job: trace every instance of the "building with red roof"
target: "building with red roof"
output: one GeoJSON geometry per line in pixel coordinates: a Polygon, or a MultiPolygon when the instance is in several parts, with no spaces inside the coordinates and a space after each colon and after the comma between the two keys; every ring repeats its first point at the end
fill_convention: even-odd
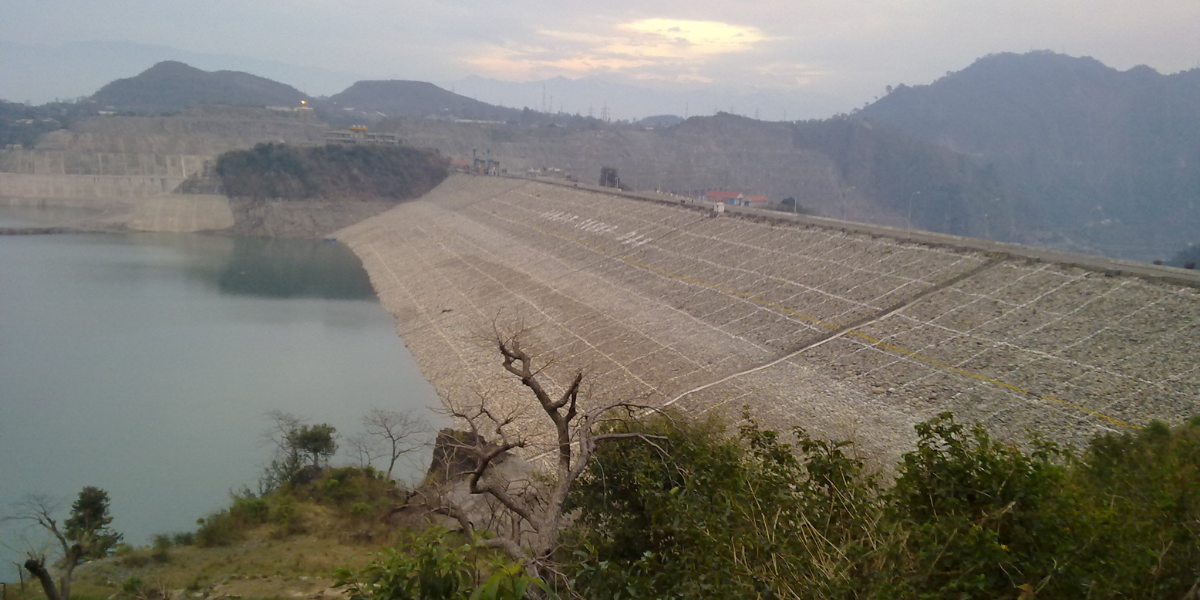
{"type": "Polygon", "coordinates": [[[766,208],[770,202],[766,196],[746,196],[742,193],[738,192],[713,190],[705,193],[705,199],[711,201],[737,206],[743,206],[755,208],[766,208]]]}

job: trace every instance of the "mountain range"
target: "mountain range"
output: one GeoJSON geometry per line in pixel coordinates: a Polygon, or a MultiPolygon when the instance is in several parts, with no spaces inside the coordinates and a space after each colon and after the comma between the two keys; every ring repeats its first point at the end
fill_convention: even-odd
{"type": "MultiPolygon", "coordinates": [[[[494,105],[421,81],[360,81],[329,97],[312,99],[294,87],[248,73],[229,71],[207,72],[179,62],[162,62],[136,76],[105,84],[85,105],[145,113],[166,113],[205,103],[292,107],[309,100],[323,120],[338,127],[365,118],[445,152],[509,144],[508,151],[552,165],[555,160],[588,170],[596,160],[625,161],[644,181],[691,190],[738,180],[836,216],[838,198],[861,197],[865,206],[879,209],[881,222],[1147,261],[1167,258],[1200,239],[1200,69],[1165,75],[1143,66],[1119,72],[1095,60],[1044,52],[989,55],[928,85],[900,86],[866,107],[831,119],[773,123],[727,114],[686,119],[664,114],[636,125],[656,130],[633,136],[638,127],[559,113],[561,91],[555,94],[555,114],[494,105]],[[444,128],[424,132],[413,118],[509,122],[484,134],[444,128]],[[564,127],[579,134],[522,134],[525,125],[564,127]],[[653,170],[670,156],[672,174],[653,170]]],[[[840,215],[870,219],[870,209],[849,215],[842,205],[840,215]]]]}
{"type": "Polygon", "coordinates": [[[297,106],[309,98],[294,87],[244,72],[228,71],[206,72],[177,61],[163,61],[134,77],[114,81],[101,88],[89,99],[100,106],[127,111],[170,112],[202,104],[221,104],[259,106],[297,106]]]}
{"type": "Polygon", "coordinates": [[[856,114],[856,118],[890,125],[908,134],[958,152],[992,168],[1011,195],[1023,197],[1032,213],[1020,215],[1025,230],[1051,230],[1076,249],[1147,260],[1169,257],[1173,251],[1200,238],[1200,68],[1165,76],[1144,65],[1120,72],[1090,58],[1079,58],[1046,52],[998,54],[981,58],[969,67],[924,86],[898,88],[856,114]]]}
{"type": "Polygon", "coordinates": [[[118,41],[90,41],[66,43],[61,45],[21,44],[0,40],[0,98],[34,105],[88,96],[111,81],[141,72],[160,62],[177,61],[208,71],[228,70],[246,72],[289,84],[312,96],[332,95],[366,76],[345,70],[331,70],[293,65],[283,62],[257,59],[234,55],[195,52],[167,46],[118,41]]]}

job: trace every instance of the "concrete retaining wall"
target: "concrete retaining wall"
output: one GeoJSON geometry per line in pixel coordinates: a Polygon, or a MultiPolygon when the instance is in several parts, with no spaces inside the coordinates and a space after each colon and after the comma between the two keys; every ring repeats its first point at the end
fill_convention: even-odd
{"type": "Polygon", "coordinates": [[[33,199],[50,199],[87,201],[96,200],[121,200],[156,196],[170,193],[183,181],[183,177],[159,176],[45,175],[35,175],[16,173],[0,173],[0,198],[33,199]]]}

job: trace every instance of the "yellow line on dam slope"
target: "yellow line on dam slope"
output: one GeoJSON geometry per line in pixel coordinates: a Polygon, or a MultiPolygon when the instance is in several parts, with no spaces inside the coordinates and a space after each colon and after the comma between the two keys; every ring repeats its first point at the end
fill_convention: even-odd
{"type": "MultiPolygon", "coordinates": [[[[502,219],[518,222],[547,234],[577,243],[599,253],[674,280],[726,293],[787,314],[831,330],[838,330],[838,326],[808,315],[803,314],[749,292],[675,273],[593,244],[581,238],[557,232],[538,224],[523,220],[492,215],[502,219]]],[[[922,355],[917,352],[889,344],[862,332],[848,328],[842,334],[862,339],[875,347],[885,349],[966,377],[989,383],[1007,390],[1030,396],[1075,409],[1118,426],[1131,429],[1141,429],[1141,427],[1070,401],[1065,400],[1046,394],[1041,394],[988,376],[963,369],[922,355]]]]}

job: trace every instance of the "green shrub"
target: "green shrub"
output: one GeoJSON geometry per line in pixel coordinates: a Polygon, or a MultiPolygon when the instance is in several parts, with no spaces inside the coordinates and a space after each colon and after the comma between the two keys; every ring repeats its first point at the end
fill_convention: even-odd
{"type": "Polygon", "coordinates": [[[228,545],[242,538],[234,518],[227,511],[220,511],[198,521],[199,527],[195,534],[195,545],[202,547],[211,547],[228,545]]]}
{"type": "Polygon", "coordinates": [[[146,585],[143,580],[136,576],[131,576],[122,583],[121,589],[125,594],[135,595],[141,592],[146,585]]]}
{"type": "Polygon", "coordinates": [[[1068,453],[1049,443],[1035,440],[1033,453],[1026,454],[1017,448],[994,441],[980,424],[968,429],[955,421],[948,412],[916,427],[919,438],[917,449],[905,455],[899,476],[889,498],[891,522],[904,531],[904,542],[892,567],[890,587],[902,595],[934,590],[962,598],[992,598],[1012,593],[1022,585],[1036,586],[1054,567],[1055,556],[1067,534],[1065,521],[1046,509],[1065,481],[1068,453]]]}
{"type": "Polygon", "coordinates": [[[351,600],[522,600],[533,587],[545,589],[540,580],[528,576],[520,565],[496,558],[490,561],[490,575],[478,566],[488,551],[474,544],[457,544],[445,530],[434,528],[406,539],[394,548],[385,549],[363,570],[356,573],[342,568],[336,572],[336,586],[345,589],[351,600]]]}
{"type": "Polygon", "coordinates": [[[172,541],[171,536],[164,534],[158,534],[153,537],[151,558],[156,561],[164,564],[170,560],[170,550],[172,546],[172,541]]]}
{"type": "Polygon", "coordinates": [[[863,463],[845,452],[846,443],[816,440],[796,429],[794,444],[750,421],[733,440],[715,423],[689,424],[656,418],[618,426],[622,431],[664,436],[667,441],[602,445],[570,498],[577,515],[560,555],[571,591],[589,598],[981,598],[1062,599],[1087,598],[1181,598],[1200,586],[1200,418],[1173,430],[1157,422],[1138,432],[1097,437],[1082,455],[1035,438],[1024,449],[997,442],[980,426],[966,427],[946,413],[917,427],[918,447],[905,456],[893,488],[883,489],[863,472],[863,463]]]}
{"type": "Polygon", "coordinates": [[[621,428],[668,438],[656,446],[637,441],[602,446],[571,499],[579,514],[571,545],[575,554],[567,558],[572,585],[592,598],[660,597],[782,597],[805,593],[824,594],[828,585],[851,575],[879,512],[875,482],[863,473],[863,462],[845,454],[848,444],[813,440],[801,429],[794,430],[795,445],[784,443],[776,432],[763,431],[750,419],[737,438],[729,437],[720,421],[690,424],[664,419],[651,419],[621,428]]]}
{"type": "Polygon", "coordinates": [[[248,493],[232,495],[233,501],[229,511],[232,518],[236,521],[243,524],[259,524],[266,523],[269,519],[271,507],[265,499],[256,497],[248,493]]]}

